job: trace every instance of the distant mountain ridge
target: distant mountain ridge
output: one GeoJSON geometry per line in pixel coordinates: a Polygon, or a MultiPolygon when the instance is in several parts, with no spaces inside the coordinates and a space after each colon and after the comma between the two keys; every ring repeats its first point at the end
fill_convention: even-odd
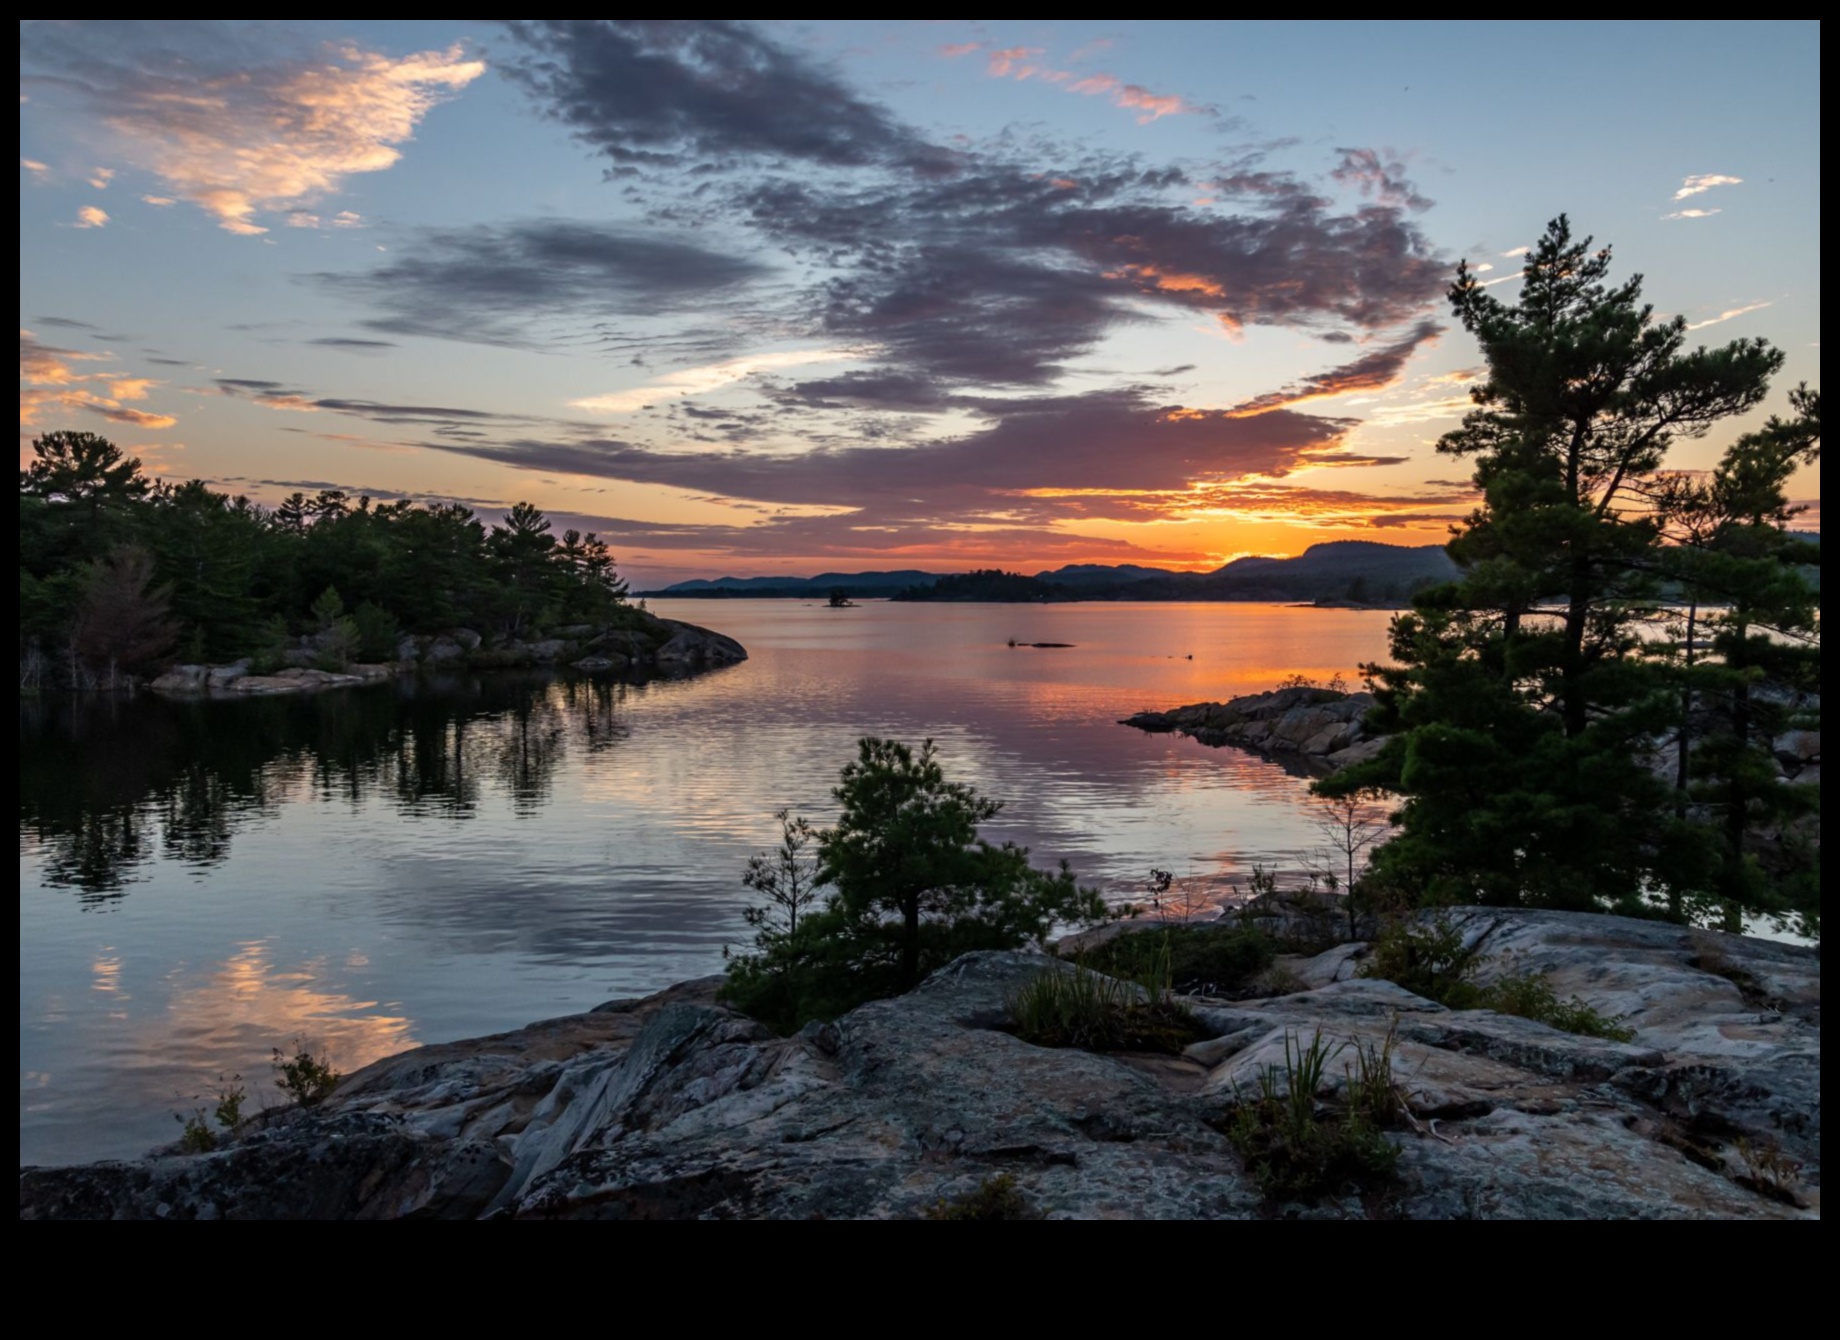
{"type": "Polygon", "coordinates": [[[1398,546],[1368,541],[1333,541],[1311,546],[1295,558],[1245,557],[1210,572],[1183,572],[1136,565],[1073,564],[1027,576],[1000,573],[1004,580],[973,583],[962,580],[969,574],[944,574],[913,570],[825,573],[810,577],[732,577],[690,580],[641,594],[660,597],[823,598],[837,592],[849,597],[1026,601],[1039,600],[1336,600],[1400,602],[1424,586],[1454,579],[1459,570],[1441,546],[1398,546]],[[954,578],[937,596],[929,591],[947,577],[954,578]]]}

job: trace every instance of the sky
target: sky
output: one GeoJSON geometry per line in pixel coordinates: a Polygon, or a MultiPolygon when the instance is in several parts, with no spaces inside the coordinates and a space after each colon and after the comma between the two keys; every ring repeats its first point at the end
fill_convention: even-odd
{"type": "MultiPolygon", "coordinates": [[[[1614,251],[1613,277],[1640,272],[1658,317],[1685,316],[1692,344],[1767,337],[1787,360],[1763,408],[1674,449],[1669,466],[1702,470],[1801,381],[1819,386],[1819,24],[692,22],[32,22],[21,24],[21,462],[41,432],[101,431],[162,477],[199,480],[269,505],[298,490],[461,501],[491,519],[520,499],[610,543],[624,573],[641,587],[697,576],[1130,563],[1196,570],[1339,538],[1439,544],[1473,504],[1468,465],[1433,450],[1464,413],[1481,358],[1443,296],[1461,260],[1512,302],[1520,253],[1558,213],[1614,251]]],[[[1792,487],[1818,526],[1818,466],[1792,487]]]]}

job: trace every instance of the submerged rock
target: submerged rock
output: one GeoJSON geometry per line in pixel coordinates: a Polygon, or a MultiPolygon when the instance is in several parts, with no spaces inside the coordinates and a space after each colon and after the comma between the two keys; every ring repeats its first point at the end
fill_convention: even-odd
{"type": "Polygon", "coordinates": [[[1359,949],[1342,945],[1298,974],[1316,989],[1233,1005],[1193,1002],[1211,1037],[1177,1059],[1034,1047],[1005,1032],[1008,996],[1039,973],[1073,969],[1035,954],[966,954],[912,991],[783,1039],[714,1002],[715,978],[491,1038],[420,1048],[351,1075],[321,1109],[292,1112],[215,1153],[21,1171],[21,1218],[116,1217],[908,1218],[1006,1174],[1031,1213],[1057,1218],[1244,1218],[1270,1214],[1428,1218],[1812,1217],[1819,1208],[1819,956],[1811,950],[1627,919],[1572,914],[1474,911],[1462,925],[1496,972],[1547,971],[1560,995],[1576,994],[1636,1029],[1632,1043],[1581,1037],[1485,1010],[1452,1011],[1387,982],[1345,976],[1359,949]],[[1331,1194],[1314,1203],[1271,1206],[1218,1126],[1230,1102],[1312,1037],[1334,1050],[1323,1095],[1344,1083],[1357,1053],[1392,1038],[1394,1082],[1406,1098],[1397,1181],[1378,1195],[1331,1194]]]}

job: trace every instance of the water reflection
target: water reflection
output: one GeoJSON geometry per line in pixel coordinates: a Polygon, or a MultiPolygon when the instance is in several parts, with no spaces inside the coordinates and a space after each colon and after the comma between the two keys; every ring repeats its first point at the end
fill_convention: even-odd
{"type": "Polygon", "coordinates": [[[1299,777],[1279,762],[1116,725],[1128,713],[1267,688],[1281,673],[1344,674],[1384,651],[1386,615],[1237,606],[861,607],[840,612],[779,602],[688,603],[659,612],[720,627],[750,648],[749,662],[699,677],[635,684],[502,674],[253,701],[24,702],[21,707],[21,1158],[27,1161],[131,1155],[172,1134],[176,1095],[207,1091],[219,1070],[266,1078],[269,1050],[301,1036],[347,1068],[411,1042],[484,1035],[720,970],[723,947],[744,941],[745,860],[777,837],[772,813],[783,805],[829,823],[838,773],[863,734],[937,740],[947,772],[1006,804],[986,836],[1020,843],[1114,897],[1139,897],[1154,866],[1203,903],[1258,863],[1294,872],[1323,840],[1299,777]],[[1059,651],[1009,648],[1009,639],[1076,643],[1059,651]]]}
{"type": "Polygon", "coordinates": [[[548,798],[557,770],[571,749],[599,755],[630,734],[621,712],[629,694],[645,692],[645,685],[501,674],[403,683],[326,695],[201,702],[159,698],[22,700],[20,712],[21,844],[39,854],[42,884],[75,890],[86,905],[119,899],[156,855],[199,869],[228,860],[235,836],[309,790],[319,799],[358,806],[385,797],[403,813],[465,818],[476,812],[483,794],[502,791],[520,814],[534,813],[548,798]]]}

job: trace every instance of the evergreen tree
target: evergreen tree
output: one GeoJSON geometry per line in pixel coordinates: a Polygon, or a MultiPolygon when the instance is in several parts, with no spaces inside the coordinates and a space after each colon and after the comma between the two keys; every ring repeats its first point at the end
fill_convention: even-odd
{"type": "Polygon", "coordinates": [[[1646,758],[1676,721],[1679,697],[1669,668],[1649,654],[1640,629],[1659,592],[1663,526],[1645,495],[1670,446],[1760,402],[1783,356],[1759,339],[1687,351],[1684,319],[1660,320],[1640,300],[1641,276],[1609,285],[1610,252],[1574,238],[1562,215],[1527,255],[1519,303],[1503,304],[1463,265],[1449,294],[1453,310],[1487,358],[1488,377],[1471,393],[1477,407],[1437,445],[1442,453],[1472,459],[1483,500],[1449,548],[1467,572],[1463,581],[1422,593],[1392,627],[1392,666],[1371,667],[1379,697],[1375,727],[1397,733],[1380,758],[1325,785],[1332,794],[1378,784],[1401,795],[1401,834],[1379,854],[1376,873],[1418,896],[1436,900],[1644,911],[1651,891],[1704,886],[1710,865],[1707,835],[1681,818],[1646,758]]]}
{"type": "Polygon", "coordinates": [[[1819,393],[1803,387],[1791,393],[1792,418],[1772,417],[1762,430],[1739,437],[1709,477],[1677,476],[1662,481],[1656,503],[1678,541],[1663,557],[1688,600],[1677,771],[1678,804],[1709,813],[1718,830],[1715,889],[1726,926],[1737,930],[1745,908],[1795,920],[1810,934],[1819,933],[1818,846],[1796,841],[1797,820],[1819,813],[1819,785],[1782,786],[1773,752],[1774,740],[1790,726],[1818,726],[1820,671],[1820,589],[1804,574],[1819,563],[1819,547],[1791,533],[1786,485],[1797,467],[1818,461],[1820,441],[1819,393]],[[1777,848],[1768,864],[1758,859],[1752,833],[1774,832],[1777,848]],[[1711,632],[1710,659],[1698,658],[1697,624],[1711,632]]]}
{"type": "Polygon", "coordinates": [[[860,740],[857,760],[846,766],[834,794],[842,809],[835,826],[814,832],[782,815],[786,836],[779,857],[756,858],[744,879],[772,901],[748,919],[757,929],[756,952],[732,961],[725,995],[746,1011],[784,1028],[834,1016],[863,1002],[912,989],[927,974],[968,950],[1017,948],[1041,940],[1059,923],[1089,923],[1103,918],[1105,908],[1096,892],[1079,888],[1065,866],[1054,874],[1031,867],[1026,848],[978,838],[977,828],[1000,812],[1001,805],[966,784],[946,780],[930,740],[917,752],[901,742],[870,737],[860,740]],[[800,875],[803,846],[816,837],[816,871],[800,875]],[[821,907],[807,907],[816,886],[830,889],[821,907]],[[788,914],[788,888],[800,895],[796,923],[788,914]]]}

